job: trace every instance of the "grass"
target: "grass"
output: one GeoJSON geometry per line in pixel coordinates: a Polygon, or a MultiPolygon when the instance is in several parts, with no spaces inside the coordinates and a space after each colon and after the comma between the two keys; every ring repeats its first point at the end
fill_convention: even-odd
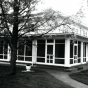
{"type": "Polygon", "coordinates": [[[9,71],[9,66],[4,66],[0,65],[0,88],[73,88],[71,87],[70,86],[66,84],[61,81],[58,80],[52,76],[50,74],[43,71],[37,70],[34,71],[36,72],[30,72],[32,73],[26,72],[28,73],[23,73],[21,72],[24,68],[17,67],[17,74],[14,76],[6,75],[9,71]]]}
{"type": "Polygon", "coordinates": [[[88,85],[88,70],[80,72],[76,73],[73,73],[69,75],[70,77],[80,82],[88,85]]]}

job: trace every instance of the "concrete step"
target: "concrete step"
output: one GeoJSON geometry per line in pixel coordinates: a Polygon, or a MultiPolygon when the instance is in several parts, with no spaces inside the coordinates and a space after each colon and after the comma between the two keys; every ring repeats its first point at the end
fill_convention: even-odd
{"type": "Polygon", "coordinates": [[[33,70],[38,69],[49,69],[56,70],[60,70],[68,72],[78,72],[86,70],[88,70],[88,64],[84,64],[86,65],[82,65],[73,67],[66,67],[54,66],[42,65],[36,65],[32,66],[32,69],[35,69],[33,70]]]}

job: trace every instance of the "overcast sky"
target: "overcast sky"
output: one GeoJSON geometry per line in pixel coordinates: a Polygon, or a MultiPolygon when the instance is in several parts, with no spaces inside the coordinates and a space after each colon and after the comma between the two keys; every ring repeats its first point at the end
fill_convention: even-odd
{"type": "Polygon", "coordinates": [[[52,8],[53,10],[59,11],[66,15],[69,16],[69,15],[75,15],[79,11],[80,8],[82,8],[83,12],[85,14],[86,18],[83,20],[84,21],[84,23],[88,23],[88,7],[87,7],[87,0],[42,0],[42,3],[41,4],[39,4],[37,8],[39,9],[39,11],[41,11],[48,8],[52,8]],[[82,7],[83,7],[83,8],[82,7]]]}
{"type": "Polygon", "coordinates": [[[51,8],[55,10],[60,11],[65,14],[70,15],[74,14],[81,8],[83,1],[84,0],[42,0],[43,3],[41,5],[40,4],[38,8],[41,10],[45,8],[51,8]]]}

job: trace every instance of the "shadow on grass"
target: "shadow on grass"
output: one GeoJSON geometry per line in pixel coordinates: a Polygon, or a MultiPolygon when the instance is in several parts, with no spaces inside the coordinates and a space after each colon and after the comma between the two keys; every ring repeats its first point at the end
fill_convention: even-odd
{"type": "Polygon", "coordinates": [[[9,66],[1,66],[0,64],[0,88],[73,88],[71,87],[70,86],[66,84],[61,81],[58,80],[49,74],[43,71],[37,70],[34,71],[36,72],[30,72],[32,73],[26,72],[27,73],[20,72],[26,68],[24,67],[17,67],[17,74],[15,76],[5,75],[10,71],[9,66]]]}
{"type": "Polygon", "coordinates": [[[88,70],[84,71],[82,71],[77,73],[73,73],[69,75],[71,78],[80,82],[88,85],[88,70]]]}

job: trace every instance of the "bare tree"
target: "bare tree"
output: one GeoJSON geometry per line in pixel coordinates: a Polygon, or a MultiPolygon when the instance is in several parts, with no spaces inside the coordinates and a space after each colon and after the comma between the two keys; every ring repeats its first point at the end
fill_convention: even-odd
{"type": "Polygon", "coordinates": [[[29,35],[28,39],[33,40],[38,37],[42,36],[48,33],[58,27],[65,24],[64,22],[65,18],[62,20],[64,21],[58,21],[57,18],[62,18],[64,17],[58,16],[61,14],[59,14],[54,11],[50,9],[42,12],[40,13],[33,13],[35,9],[35,8],[39,1],[37,0],[0,0],[0,14],[1,12],[0,17],[0,32],[1,36],[4,36],[4,40],[8,43],[11,49],[11,58],[10,62],[11,66],[11,73],[12,75],[16,74],[16,66],[17,52],[17,48],[18,50],[20,46],[18,46],[18,42],[19,40],[23,40],[22,42],[22,46],[23,45],[27,43],[27,40],[26,42],[24,41],[26,35],[29,35]],[[37,37],[36,34],[31,34],[32,31],[37,31],[41,29],[45,30],[43,31],[45,32],[37,33],[37,37]]]}

